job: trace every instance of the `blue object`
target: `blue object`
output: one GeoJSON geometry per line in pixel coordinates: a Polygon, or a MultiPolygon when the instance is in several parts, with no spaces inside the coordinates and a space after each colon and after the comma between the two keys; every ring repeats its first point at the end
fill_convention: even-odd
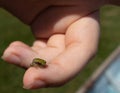
{"type": "Polygon", "coordinates": [[[91,87],[87,93],[120,93],[120,55],[116,57],[113,61],[112,63],[111,61],[111,63],[103,73],[97,80],[93,86],[91,87]]]}

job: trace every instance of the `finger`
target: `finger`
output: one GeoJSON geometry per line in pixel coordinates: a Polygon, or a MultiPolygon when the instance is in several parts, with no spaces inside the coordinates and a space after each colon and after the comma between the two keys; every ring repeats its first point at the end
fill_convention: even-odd
{"type": "Polygon", "coordinates": [[[32,48],[23,43],[18,41],[14,42],[11,44],[9,46],[5,51],[2,57],[4,60],[10,63],[17,65],[21,67],[25,67],[25,68],[29,67],[30,63],[31,65],[32,59],[35,59],[33,58],[38,57],[47,61],[48,62],[54,58],[56,56],[62,51],[63,51],[64,47],[64,35],[54,35],[56,36],[52,36],[48,41],[48,44],[46,40],[39,40],[35,41],[35,42],[32,47],[32,48]]]}
{"type": "Polygon", "coordinates": [[[30,63],[31,63],[33,58],[37,55],[30,47],[23,43],[18,41],[16,41],[11,44],[9,46],[5,51],[2,57],[4,60],[12,64],[19,65],[17,66],[25,67],[25,68],[29,67],[30,63]]]}
{"type": "Polygon", "coordinates": [[[65,46],[65,35],[63,34],[54,34],[56,35],[52,35],[49,39],[47,43],[48,47],[52,47],[62,50],[64,50],[65,46]]]}
{"type": "Polygon", "coordinates": [[[26,89],[34,89],[46,87],[53,87],[63,85],[66,81],[67,80],[63,78],[66,78],[66,72],[64,72],[64,68],[63,70],[58,64],[50,64],[52,63],[46,65],[48,66],[45,68],[41,68],[37,67],[39,68],[33,67],[29,68],[26,72],[24,76],[23,82],[24,86],[22,86],[26,89]]]}
{"type": "Polygon", "coordinates": [[[63,51],[64,41],[64,35],[57,35],[53,36],[48,40],[48,43],[46,43],[47,41],[45,40],[39,40],[35,41],[35,42],[32,47],[32,48],[23,43],[18,41],[14,42],[11,44],[9,46],[5,51],[2,57],[4,60],[8,62],[19,66],[22,67],[28,68],[30,65],[33,59],[37,57],[45,60],[48,62],[49,62],[62,51],[63,51]]]}
{"type": "Polygon", "coordinates": [[[68,64],[66,68],[70,72],[71,76],[73,76],[75,75],[72,75],[72,71],[74,74],[79,72],[96,53],[98,45],[99,39],[99,29],[100,31],[99,24],[99,11],[95,11],[95,12],[90,14],[87,16],[82,18],[71,25],[68,29],[66,33],[66,51],[57,58],[57,60],[61,60],[61,61],[60,65],[64,66],[64,64],[68,64]],[[72,66],[72,70],[71,68],[72,66]]]}
{"type": "Polygon", "coordinates": [[[47,39],[40,39],[42,40],[37,40],[34,42],[32,47],[34,48],[38,48],[38,49],[47,47],[47,39]]]}

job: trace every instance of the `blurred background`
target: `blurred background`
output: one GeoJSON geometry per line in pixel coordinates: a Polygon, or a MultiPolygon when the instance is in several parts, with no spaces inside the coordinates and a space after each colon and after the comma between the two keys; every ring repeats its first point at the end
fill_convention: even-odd
{"type": "MultiPolygon", "coordinates": [[[[96,70],[97,68],[114,49],[119,45],[120,45],[120,7],[112,6],[106,6],[101,9],[101,15],[100,13],[101,21],[101,35],[100,39],[99,48],[96,56],[81,72],[78,76],[71,81],[65,85],[61,87],[55,88],[46,88],[32,91],[30,90],[26,90],[22,88],[22,80],[25,70],[17,67],[13,65],[7,63],[0,59],[0,93],[75,93],[79,87],[83,84],[92,73],[92,72],[96,70]]],[[[0,9],[0,56],[2,56],[3,52],[8,46],[11,42],[18,40],[19,40],[29,45],[32,45],[33,40],[34,42],[34,37],[33,37],[29,27],[21,22],[3,9],[0,9]]]]}

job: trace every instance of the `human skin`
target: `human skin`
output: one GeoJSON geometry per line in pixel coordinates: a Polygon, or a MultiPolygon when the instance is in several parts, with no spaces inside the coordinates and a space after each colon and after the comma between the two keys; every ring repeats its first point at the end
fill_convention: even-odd
{"type": "MultiPolygon", "coordinates": [[[[92,1],[86,0],[51,0],[17,0],[0,0],[0,6],[7,10],[24,22],[30,26],[34,35],[36,39],[32,47],[29,46],[19,41],[13,42],[5,51],[2,58],[6,61],[13,64],[17,65],[21,67],[28,68],[25,73],[23,80],[24,88],[29,89],[33,89],[45,87],[49,87],[58,86],[63,84],[67,82],[77,75],[81,70],[89,61],[95,54],[96,53],[99,39],[99,10],[101,6],[111,3],[111,4],[114,2],[102,0],[101,1],[95,0],[90,0],[92,1]],[[48,66],[45,68],[41,68],[29,67],[33,59],[38,57],[46,60],[48,66]]],[[[116,0],[117,1],[113,3],[115,4],[118,1],[116,0]]]]}

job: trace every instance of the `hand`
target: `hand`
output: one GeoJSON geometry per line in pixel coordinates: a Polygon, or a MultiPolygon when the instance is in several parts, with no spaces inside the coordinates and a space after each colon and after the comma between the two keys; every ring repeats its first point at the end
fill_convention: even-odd
{"type": "Polygon", "coordinates": [[[63,84],[67,82],[77,75],[81,70],[94,55],[96,52],[98,43],[99,35],[99,12],[98,10],[94,11],[79,11],[81,7],[79,6],[70,6],[66,5],[64,6],[58,6],[50,7],[44,10],[33,20],[32,21],[31,25],[30,25],[34,34],[36,38],[36,41],[34,42],[32,47],[30,47],[23,43],[18,41],[12,43],[5,51],[3,57],[3,59],[10,63],[17,65],[21,67],[28,68],[26,72],[25,73],[23,81],[24,85],[25,88],[30,89],[40,88],[45,87],[49,87],[58,86],[63,84]],[[30,65],[33,59],[38,57],[43,59],[47,61],[47,66],[46,68],[42,68],[30,67],[30,65]]]}

